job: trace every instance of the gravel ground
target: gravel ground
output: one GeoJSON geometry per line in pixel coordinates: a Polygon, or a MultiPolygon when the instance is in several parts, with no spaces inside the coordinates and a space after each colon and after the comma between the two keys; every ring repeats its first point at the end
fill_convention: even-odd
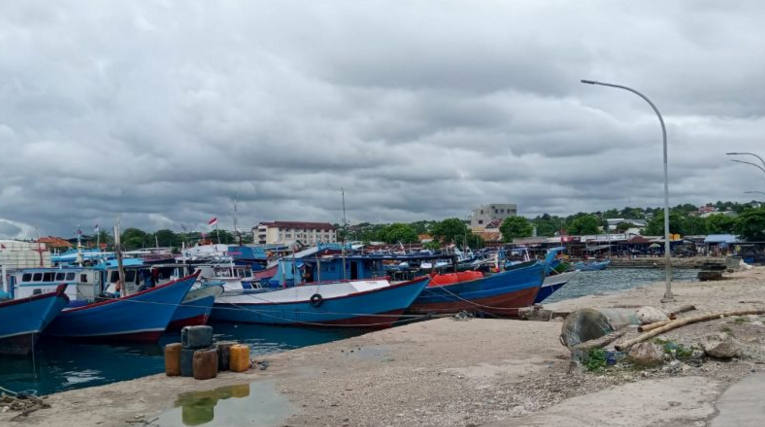
{"type": "MultiPolygon", "coordinates": [[[[276,390],[288,398],[293,409],[277,426],[473,426],[500,421],[510,422],[565,407],[571,398],[649,380],[657,387],[674,378],[698,378],[709,383],[712,397],[720,394],[728,385],[754,371],[763,370],[765,325],[761,316],[728,318],[687,326],[665,334],[662,339],[691,347],[707,334],[720,332],[735,335],[746,349],[742,358],[725,362],[708,359],[667,363],[663,366],[644,370],[621,364],[597,373],[571,368],[569,351],[559,343],[561,322],[533,322],[487,319],[438,319],[367,334],[349,339],[268,356],[268,370],[239,374],[226,373],[213,380],[198,382],[184,378],[169,378],[159,375],[126,382],[56,394],[48,399],[54,408],[36,412],[23,422],[26,426],[123,426],[138,415],[150,419],[171,407],[179,393],[267,379],[276,380],[276,390]]],[[[678,301],[670,305],[653,304],[668,311],[685,304],[695,304],[699,312],[765,306],[765,268],[730,275],[731,279],[719,282],[675,284],[678,301]]],[[[663,294],[663,283],[608,295],[596,295],[552,304],[549,308],[568,311],[580,307],[627,305],[645,305],[658,302],[663,294]]],[[[10,414],[0,414],[0,425],[8,421],[10,414]]]]}

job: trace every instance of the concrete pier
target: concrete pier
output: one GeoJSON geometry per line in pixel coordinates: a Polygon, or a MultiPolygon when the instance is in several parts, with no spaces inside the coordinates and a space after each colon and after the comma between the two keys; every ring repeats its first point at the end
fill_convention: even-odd
{"type": "MultiPolygon", "coordinates": [[[[732,361],[639,370],[631,369],[596,373],[570,368],[570,351],[559,343],[561,324],[556,318],[546,322],[487,319],[458,320],[446,318],[422,322],[260,358],[269,362],[268,369],[239,374],[223,373],[216,379],[204,381],[159,375],[114,384],[59,393],[46,399],[53,408],[36,411],[23,420],[24,426],[125,426],[160,418],[163,426],[173,425],[170,419],[189,401],[187,392],[202,392],[226,386],[256,385],[250,389],[268,404],[246,404],[249,410],[236,412],[215,398],[207,415],[239,425],[276,426],[523,426],[554,425],[573,426],[597,425],[632,426],[667,425],[687,426],[706,425],[732,406],[727,397],[718,412],[718,400],[729,387],[762,368],[765,327],[762,317],[753,316],[745,318],[725,318],[687,326],[663,334],[664,339],[690,345],[705,334],[729,331],[752,348],[761,348],[732,361]]],[[[675,283],[677,303],[662,306],[663,283],[645,286],[614,294],[589,296],[548,305],[549,310],[567,312],[582,307],[600,307],[652,305],[668,312],[688,303],[696,306],[698,312],[765,307],[765,267],[730,275],[728,280],[714,282],[675,283]]],[[[0,413],[0,424],[5,425],[16,412],[0,413]]]]}

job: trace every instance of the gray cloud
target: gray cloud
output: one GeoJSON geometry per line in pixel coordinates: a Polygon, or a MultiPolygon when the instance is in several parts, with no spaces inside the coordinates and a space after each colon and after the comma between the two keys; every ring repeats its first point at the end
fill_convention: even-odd
{"type": "Polygon", "coordinates": [[[629,3],[595,2],[580,4],[553,0],[544,2],[411,2],[405,7],[389,1],[315,3],[203,2],[13,2],[0,4],[0,219],[8,220],[0,235],[29,235],[38,226],[43,234],[73,235],[79,223],[85,231],[97,222],[105,228],[121,216],[123,225],[156,228],[202,227],[213,215],[230,227],[233,197],[239,200],[240,225],[276,219],[341,221],[340,187],[345,187],[349,218],[354,221],[405,221],[466,215],[472,206],[490,202],[517,202],[522,214],[569,213],[625,206],[661,205],[663,177],[659,126],[646,103],[628,92],[581,85],[579,79],[590,78],[632,85],[652,97],[664,114],[669,130],[671,203],[702,203],[720,199],[749,200],[744,190],[762,190],[763,178],[756,169],[733,164],[724,155],[724,151],[757,151],[765,134],[765,55],[761,22],[765,6],[749,2],[722,6],[716,2],[629,3]]]}

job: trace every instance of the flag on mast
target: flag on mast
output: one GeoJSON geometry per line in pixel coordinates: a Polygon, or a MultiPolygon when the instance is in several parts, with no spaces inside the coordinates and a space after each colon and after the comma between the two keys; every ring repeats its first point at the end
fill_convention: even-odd
{"type": "Polygon", "coordinates": [[[97,233],[95,234],[99,233],[99,224],[96,224],[94,228],[94,233],[97,233]]]}
{"type": "Polygon", "coordinates": [[[217,225],[218,221],[217,217],[213,217],[212,219],[208,221],[208,225],[210,226],[217,225]]]}

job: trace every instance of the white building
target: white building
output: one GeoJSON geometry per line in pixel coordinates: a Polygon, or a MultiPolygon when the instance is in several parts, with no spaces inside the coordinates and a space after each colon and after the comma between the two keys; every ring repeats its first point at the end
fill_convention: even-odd
{"type": "Polygon", "coordinates": [[[337,241],[336,230],[330,223],[287,221],[275,221],[273,222],[262,222],[252,229],[255,244],[287,244],[298,241],[306,245],[315,245],[320,242],[325,243],[333,243],[337,241]]]}
{"type": "Polygon", "coordinates": [[[499,221],[501,223],[504,219],[517,215],[517,204],[489,204],[480,206],[472,210],[472,214],[470,220],[470,228],[476,230],[485,229],[487,225],[495,221],[499,221]]]}

